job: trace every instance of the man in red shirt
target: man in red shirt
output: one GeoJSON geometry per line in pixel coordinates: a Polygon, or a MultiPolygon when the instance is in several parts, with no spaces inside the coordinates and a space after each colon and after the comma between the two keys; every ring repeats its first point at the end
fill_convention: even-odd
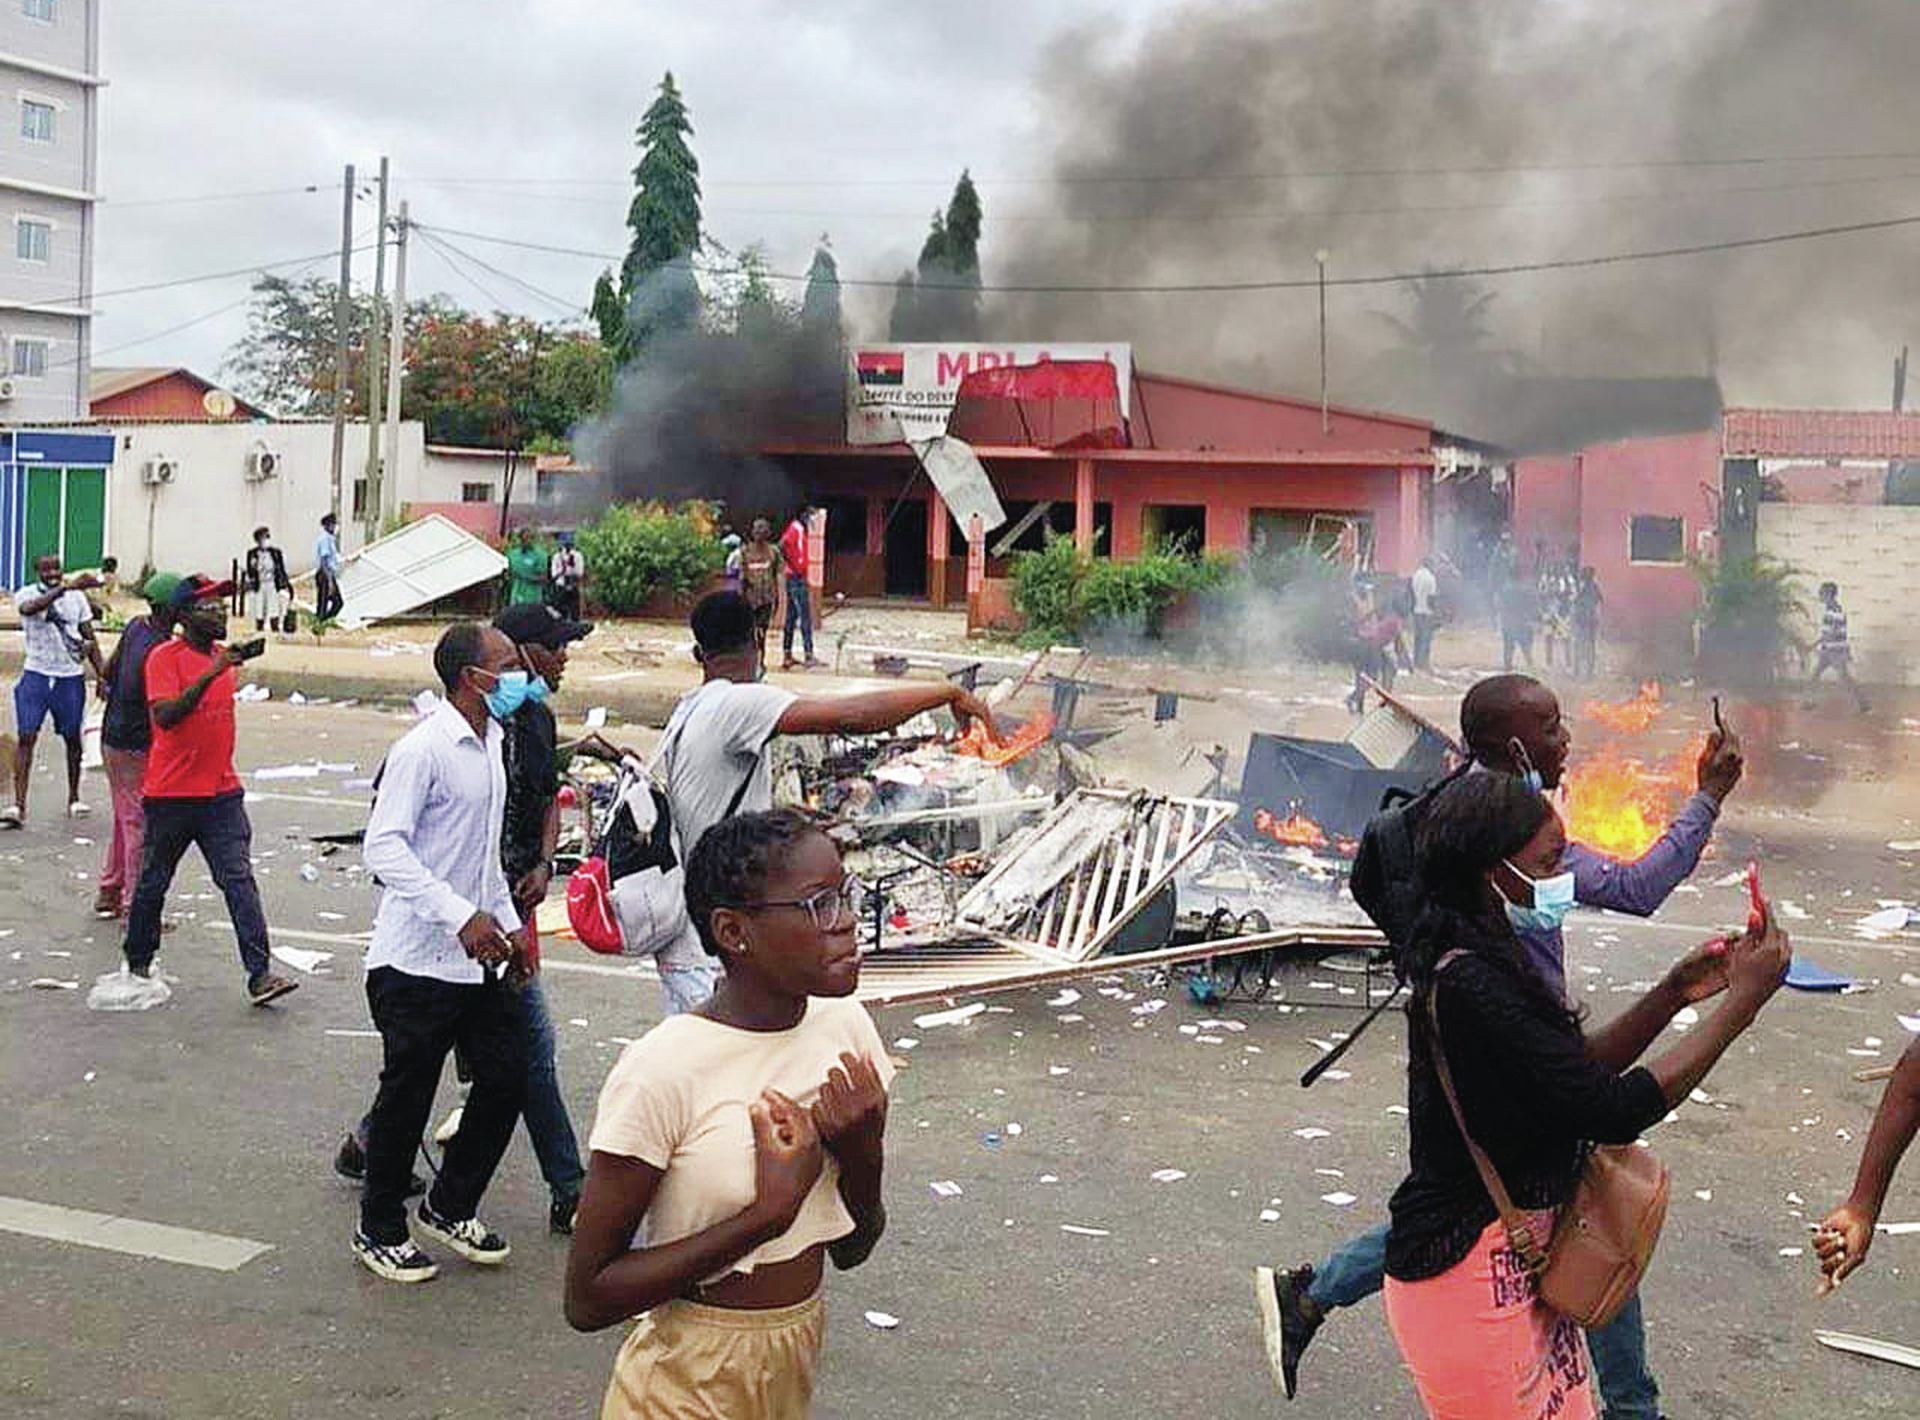
{"type": "Polygon", "coordinates": [[[803,505],[783,533],[779,547],[786,570],[785,584],[787,603],[783,640],[784,655],[782,669],[791,670],[798,665],[793,656],[796,626],[802,633],[806,667],[816,667],[822,664],[815,656],[808,576],[810,568],[807,522],[812,509],[810,505],[803,505]]]}
{"type": "Polygon", "coordinates": [[[225,603],[234,585],[195,575],[180,580],[171,604],[182,635],[151,650],[145,665],[145,689],[154,729],[143,784],[146,841],[140,879],[132,901],[123,951],[131,973],[147,978],[160,944],[162,907],[178,864],[189,846],[197,846],[226,902],[247,977],[246,991],[253,1004],[264,1005],[295,990],[298,984],[271,971],[268,931],[250,859],[251,828],[244,806],[244,791],[233,765],[235,742],[235,666],[258,652],[251,646],[221,646],[227,630],[225,603]]]}

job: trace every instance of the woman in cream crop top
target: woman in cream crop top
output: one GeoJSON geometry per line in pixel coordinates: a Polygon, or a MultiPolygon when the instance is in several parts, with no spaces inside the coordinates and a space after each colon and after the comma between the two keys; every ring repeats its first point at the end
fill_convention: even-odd
{"type": "MultiPolygon", "coordinates": [[[[700,1012],[670,1017],[626,1049],[601,1091],[566,1282],[566,1315],[578,1330],[596,1330],[647,1313],[620,1354],[604,1414],[678,1415],[670,1391],[677,1347],[689,1386],[718,1369],[793,1371],[788,1379],[810,1395],[824,1257],[844,1270],[865,1261],[885,1227],[880,1185],[890,1062],[870,1017],[852,997],[859,978],[852,890],[833,842],[799,814],[779,811],[728,818],[707,832],[688,858],[689,911],[707,949],[722,958],[726,976],[700,1012]],[[753,1344],[773,1350],[737,1355],[742,1328],[700,1329],[711,1308],[756,1315],[753,1344]]],[[[796,1391],[787,1389],[775,1408],[790,1411],[796,1391]]]]}

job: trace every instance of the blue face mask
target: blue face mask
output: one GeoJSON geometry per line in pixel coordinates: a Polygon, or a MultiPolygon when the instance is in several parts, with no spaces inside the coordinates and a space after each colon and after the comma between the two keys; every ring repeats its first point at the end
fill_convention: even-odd
{"type": "Polygon", "coordinates": [[[1532,907],[1523,907],[1510,902],[1504,904],[1509,921],[1516,930],[1532,932],[1558,931],[1575,903],[1575,878],[1570,871],[1539,879],[1530,878],[1509,861],[1507,865],[1518,877],[1532,885],[1534,901],[1532,907]]]}
{"type": "Polygon", "coordinates": [[[504,721],[517,711],[529,696],[530,678],[525,670],[514,669],[499,673],[493,688],[486,693],[485,700],[488,711],[495,719],[504,721]]]}
{"type": "Polygon", "coordinates": [[[525,699],[530,702],[538,704],[546,702],[551,693],[551,688],[544,678],[536,675],[532,678],[527,687],[525,699]]]}

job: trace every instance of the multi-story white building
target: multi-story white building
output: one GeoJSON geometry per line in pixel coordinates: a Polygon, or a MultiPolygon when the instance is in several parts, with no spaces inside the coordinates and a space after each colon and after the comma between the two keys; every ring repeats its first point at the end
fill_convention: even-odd
{"type": "Polygon", "coordinates": [[[0,424],[83,419],[89,406],[92,282],[99,90],[98,0],[0,0],[0,424]]]}

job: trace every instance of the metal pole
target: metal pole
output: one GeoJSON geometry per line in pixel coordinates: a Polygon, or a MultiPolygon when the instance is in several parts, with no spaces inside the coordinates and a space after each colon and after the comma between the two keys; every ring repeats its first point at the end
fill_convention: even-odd
{"type": "Polygon", "coordinates": [[[387,236],[389,161],[384,155],[380,160],[377,190],[376,250],[373,301],[367,336],[368,438],[365,475],[367,488],[364,539],[369,543],[379,536],[381,524],[381,429],[384,374],[383,347],[384,325],[385,249],[387,236]]]}
{"type": "Polygon", "coordinates": [[[335,307],[335,360],[332,406],[333,423],[330,474],[330,509],[337,520],[341,515],[348,385],[348,364],[355,168],[348,163],[344,169],[342,234],[339,275],[335,307]]]}
{"type": "Polygon", "coordinates": [[[1315,257],[1318,269],[1319,342],[1319,359],[1321,426],[1323,435],[1330,434],[1330,423],[1328,397],[1326,277],[1326,265],[1330,254],[1324,249],[1316,250],[1315,257]]]}
{"type": "Polygon", "coordinates": [[[408,203],[404,200],[399,203],[395,240],[395,276],[387,357],[387,421],[384,433],[384,453],[378,505],[382,522],[398,508],[397,492],[405,323],[409,217],[408,203]]]}

